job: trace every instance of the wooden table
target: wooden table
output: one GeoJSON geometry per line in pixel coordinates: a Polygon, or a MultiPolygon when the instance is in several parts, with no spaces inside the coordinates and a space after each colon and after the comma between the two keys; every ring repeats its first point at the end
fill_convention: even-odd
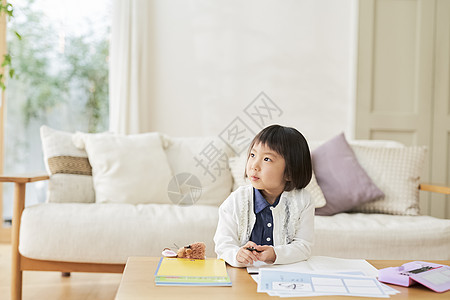
{"type": "MultiPolygon", "coordinates": [[[[204,287],[156,286],[154,281],[156,268],[160,258],[150,257],[130,257],[127,262],[118,291],[116,296],[116,300],[139,299],[171,299],[184,300],[193,299],[197,300],[201,299],[226,300],[243,299],[247,300],[260,299],[282,299],[278,297],[272,297],[265,293],[257,293],[257,285],[247,272],[245,268],[235,268],[228,266],[227,269],[232,282],[232,287],[204,287]]],[[[392,285],[391,286],[402,293],[391,295],[391,298],[398,299],[450,299],[450,291],[443,293],[436,293],[421,285],[415,285],[409,288],[392,285]]],[[[409,261],[403,260],[367,260],[378,269],[401,265],[409,261]]],[[[342,296],[336,296],[326,296],[308,297],[314,299],[356,299],[356,297],[342,296]]],[[[446,265],[450,265],[450,261],[429,261],[446,265]]],[[[299,297],[295,299],[307,299],[304,297],[299,297]]],[[[360,297],[366,299],[377,299],[360,297]]]]}

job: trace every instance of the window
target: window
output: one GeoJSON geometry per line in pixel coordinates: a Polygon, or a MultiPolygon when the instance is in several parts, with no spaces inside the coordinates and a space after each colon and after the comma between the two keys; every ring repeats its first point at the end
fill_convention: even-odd
{"type": "MultiPolygon", "coordinates": [[[[4,173],[22,173],[45,170],[41,147],[39,128],[44,124],[59,130],[73,131],[97,132],[106,130],[108,125],[108,62],[109,40],[112,0],[79,0],[75,1],[61,0],[11,0],[14,10],[14,17],[7,23],[8,37],[8,48],[12,58],[12,66],[18,76],[6,82],[6,109],[4,145],[4,173]],[[16,38],[14,30],[22,36],[22,41],[16,38]]],[[[37,182],[27,186],[27,205],[46,201],[46,182],[37,182]]],[[[3,220],[10,220],[12,215],[13,184],[3,184],[3,220]]]]}

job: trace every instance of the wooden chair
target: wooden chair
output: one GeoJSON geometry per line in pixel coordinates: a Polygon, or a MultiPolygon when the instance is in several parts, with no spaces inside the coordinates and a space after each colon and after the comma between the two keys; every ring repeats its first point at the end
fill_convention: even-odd
{"type": "MultiPolygon", "coordinates": [[[[38,174],[36,175],[8,176],[0,176],[0,182],[13,182],[15,186],[13,211],[12,230],[12,267],[11,290],[11,300],[18,300],[22,298],[22,277],[23,271],[54,271],[66,273],[75,272],[122,273],[126,264],[112,264],[90,263],[67,262],[38,260],[32,259],[22,256],[19,252],[19,237],[21,221],[21,216],[25,206],[25,198],[26,184],[43,180],[49,180],[48,174],[38,174]]],[[[421,190],[446,194],[450,194],[450,187],[445,187],[427,184],[421,184],[418,188],[421,190]]]]}

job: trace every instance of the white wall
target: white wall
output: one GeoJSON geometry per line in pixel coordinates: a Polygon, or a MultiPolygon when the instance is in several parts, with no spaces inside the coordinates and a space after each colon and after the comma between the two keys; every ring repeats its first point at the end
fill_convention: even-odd
{"type": "MultiPolygon", "coordinates": [[[[336,1],[332,0],[244,1],[157,0],[154,9],[155,46],[156,50],[152,102],[152,109],[149,113],[153,130],[176,136],[219,135],[238,115],[243,121],[253,124],[242,111],[263,90],[284,112],[273,122],[296,127],[309,139],[325,140],[342,131],[353,138],[353,124],[355,57],[356,0],[336,1]]],[[[256,132],[261,128],[254,126],[256,132]]]]}

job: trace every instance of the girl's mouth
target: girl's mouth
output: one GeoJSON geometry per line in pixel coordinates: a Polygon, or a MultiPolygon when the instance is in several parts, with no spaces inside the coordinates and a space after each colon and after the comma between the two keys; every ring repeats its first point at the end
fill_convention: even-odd
{"type": "Polygon", "coordinates": [[[250,177],[252,181],[256,181],[259,180],[259,177],[253,176],[250,177]]]}

